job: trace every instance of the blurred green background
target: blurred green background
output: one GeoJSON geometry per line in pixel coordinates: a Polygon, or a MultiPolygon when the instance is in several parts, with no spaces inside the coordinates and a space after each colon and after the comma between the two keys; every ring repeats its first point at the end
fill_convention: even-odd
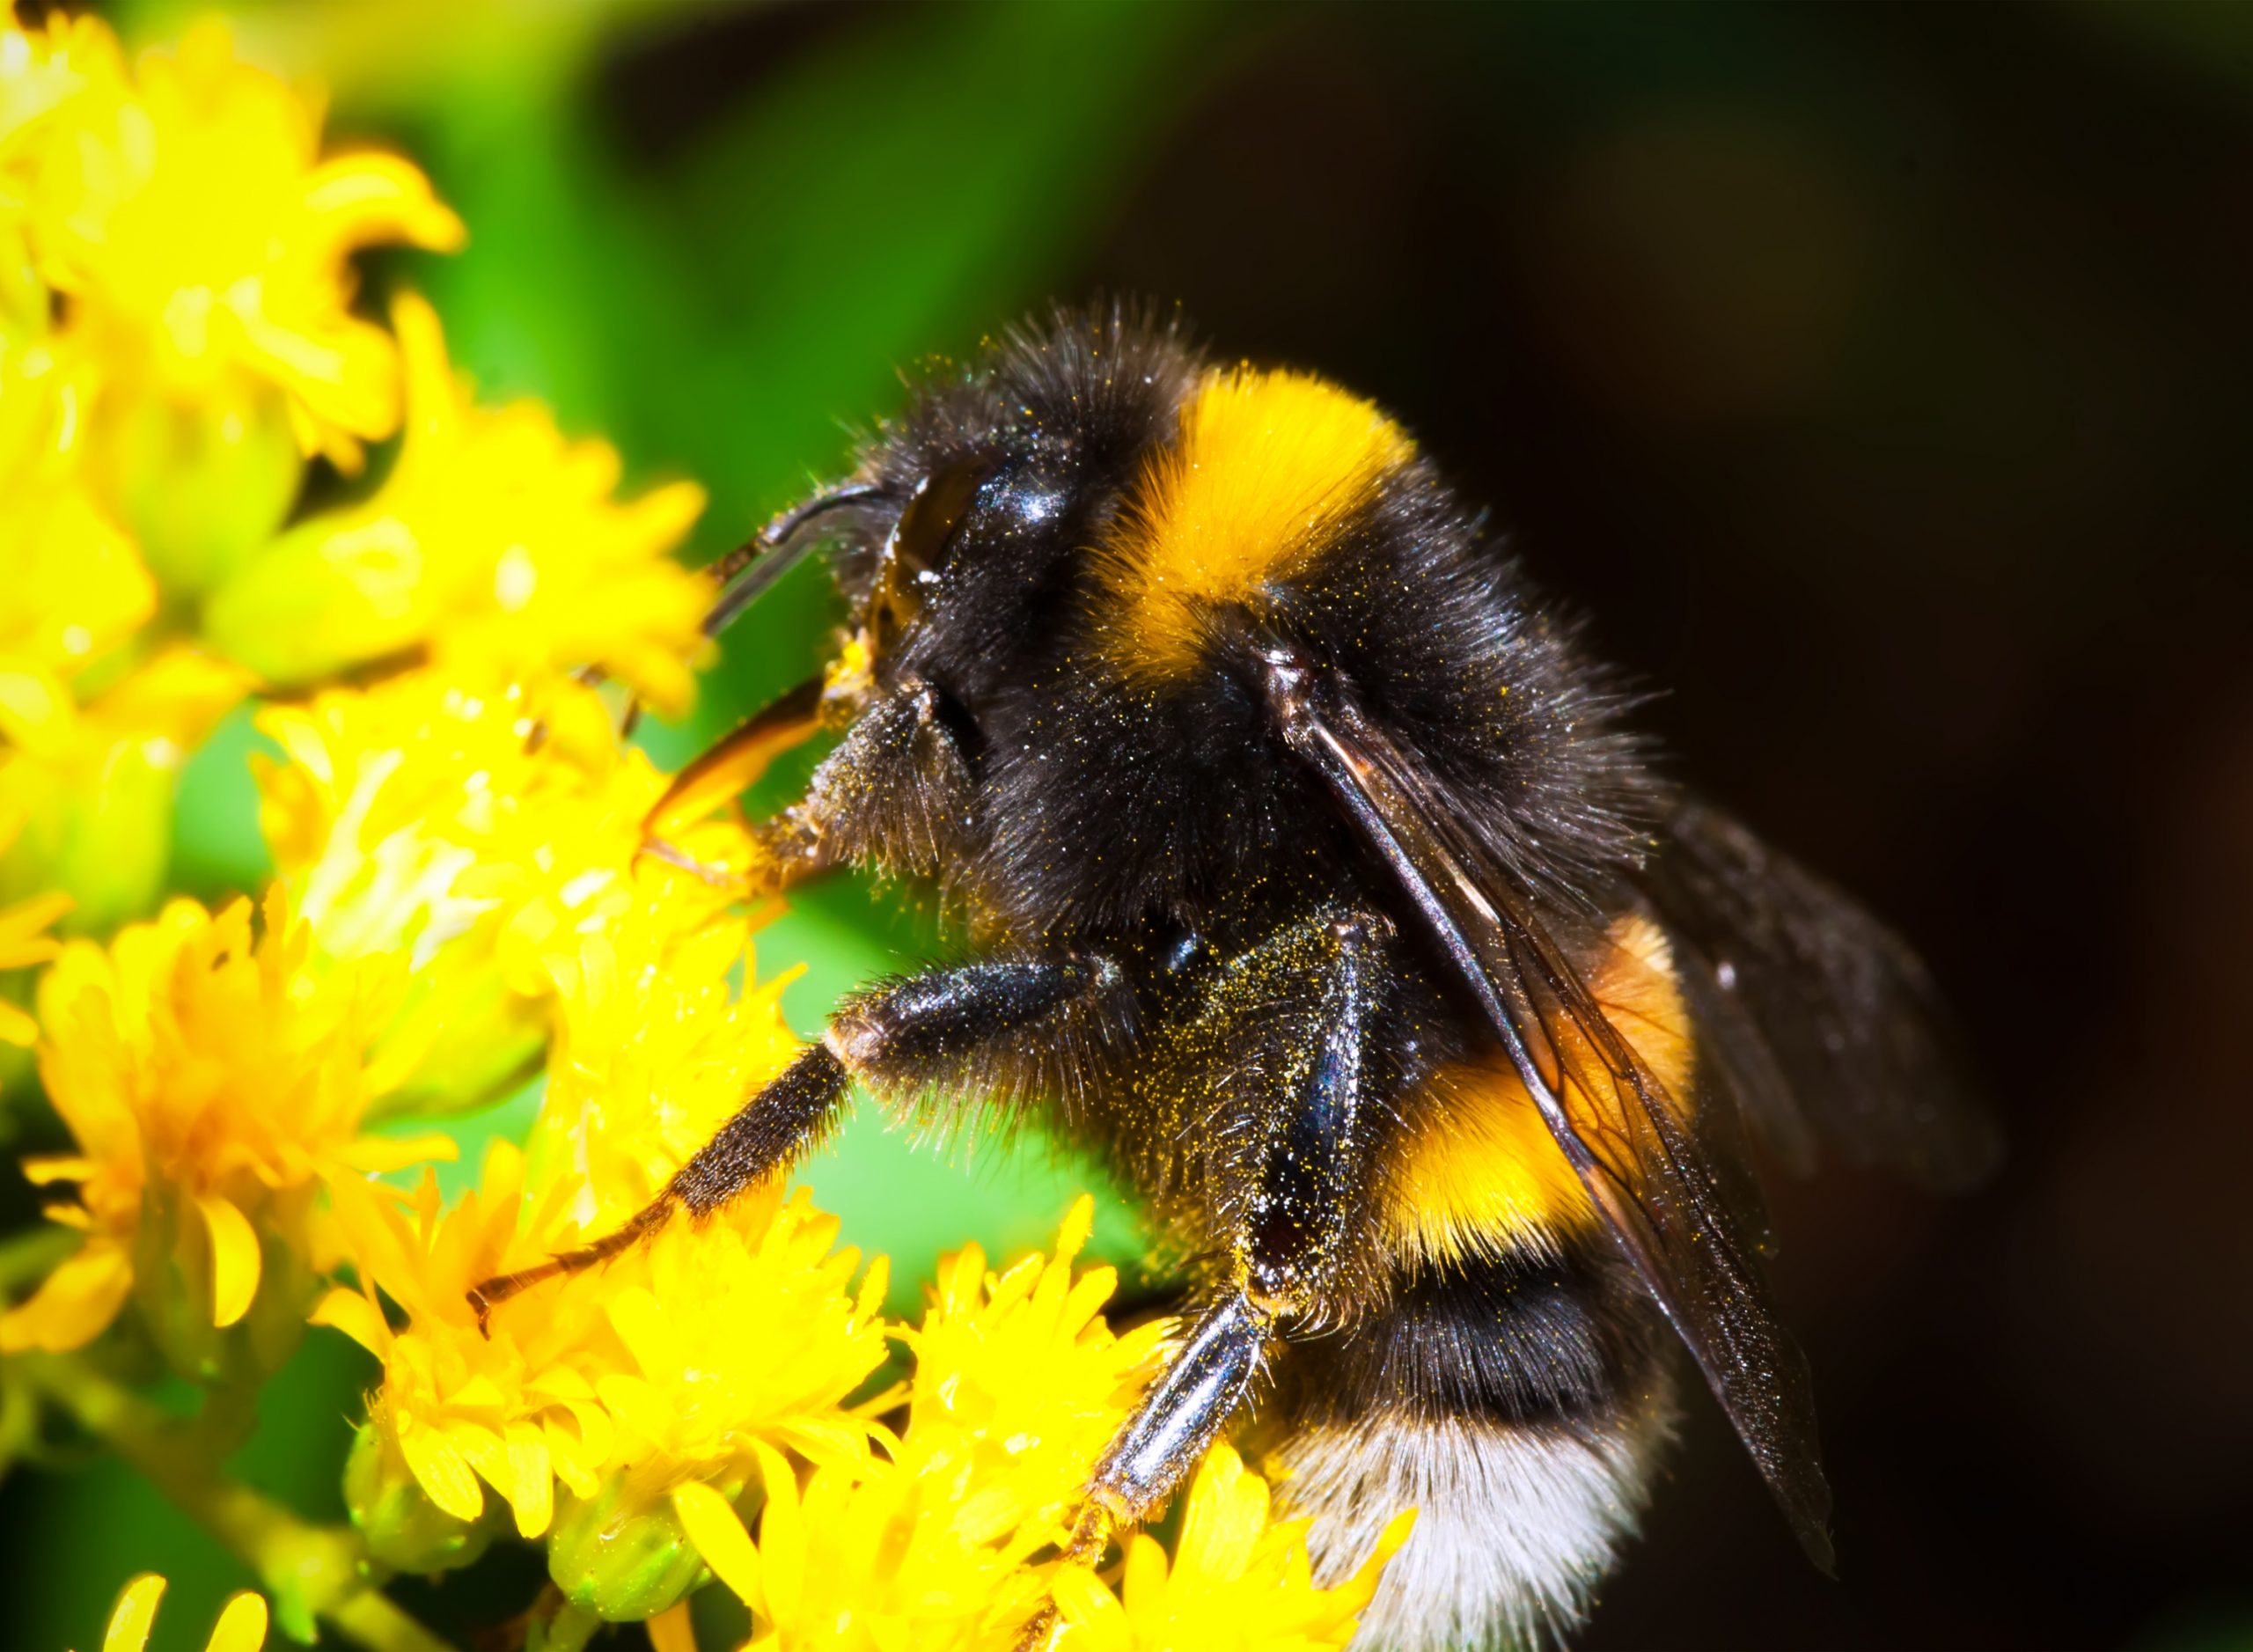
{"type": "MultiPolygon", "coordinates": [[[[332,130],[403,146],[470,224],[466,253],[378,265],[373,287],[421,285],[488,396],[543,396],[570,430],[612,438],[640,481],[686,474],[712,490],[695,553],[708,557],[844,462],[851,431],[895,404],[899,365],[974,343],[1045,298],[1111,290],[1178,300],[1217,349],[1317,366],[1391,403],[1626,664],[1674,693],[1650,714],[1692,777],[1897,921],[1934,960],[2014,1135],[2014,1165],[1992,1189],[1946,1207],[1853,1176],[1777,1190],[1787,1303],[1815,1362],[1838,1502],[1843,1584],[1808,1572],[1715,1419],[1699,1413],[1641,1547],[1607,1591],[1588,1646],[2253,1646],[2253,1227],[2242,1219],[2253,1098],[2234,1035],[2253,995],[2253,491],[2244,488],[2253,363],[2253,9],[2231,5],[1992,8],[958,4],[324,1],[235,10],[253,51],[333,88],[332,130]]],[[[117,1587],[149,1567],[175,1580],[156,1644],[194,1646],[242,1571],[120,1468],[16,1475],[4,1487],[9,1644],[91,1646],[117,1587]]],[[[810,1175],[855,1242],[894,1254],[902,1307],[934,1252],[972,1234],[1005,1248],[1044,1239],[1080,1173],[1033,1153],[960,1166],[913,1152],[864,1117],[810,1175]]],[[[336,1479],[367,1363],[337,1337],[316,1336],[272,1396],[242,1471],[311,1514],[340,1514],[336,1479]]],[[[843,988],[936,947],[927,917],[845,884],[817,891],[760,939],[762,969],[808,966],[785,1004],[804,1031],[843,988]]],[[[818,572],[804,569],[736,630],[694,724],[648,736],[671,761],[812,666],[835,614],[818,572]]],[[[174,876],[204,892],[253,883],[258,853],[239,719],[192,766],[174,876]]],[[[501,1556],[441,1586],[401,1591],[425,1620],[466,1640],[531,1597],[533,1562],[501,1556]]],[[[129,40],[166,39],[201,7],[151,0],[115,9],[129,40]]],[[[1131,1258],[1132,1221],[1114,1210],[1103,1242],[1131,1258]]],[[[525,1098],[476,1127],[520,1127],[525,1098]]]]}

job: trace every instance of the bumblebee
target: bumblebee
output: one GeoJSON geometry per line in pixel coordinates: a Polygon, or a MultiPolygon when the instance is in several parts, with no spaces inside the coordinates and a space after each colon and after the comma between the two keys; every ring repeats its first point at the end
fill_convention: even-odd
{"type": "Polygon", "coordinates": [[[1213,361],[1174,324],[1115,307],[1055,314],[916,383],[905,415],[866,442],[851,480],[788,514],[729,565],[716,631],[796,559],[825,544],[853,615],[843,664],[782,699],[686,772],[654,818],[728,793],[826,719],[842,731],[798,801],[756,828],[762,889],[848,865],[935,884],[965,947],[960,961],[864,989],[618,1234],[472,1293],[481,1316],[547,1276],[598,1263],[677,1216],[705,1217],[820,1141],[858,1085],[920,1125],[1003,1127],[1030,1115],[1108,1162],[1192,1259],[1193,1305],[1171,1363],[1092,1472],[1072,1544],[1085,1557],[1161,1507],[1214,1439],[1254,1406],[1284,1512],[1308,1516],[1317,1577],[1350,1570],[1398,1509],[1422,1512],[1364,1620],[1362,1645],[1443,1648],[1538,1644],[1576,1626],[1645,1505],[1676,1418],[1676,1349],[1687,1349],[1815,1563],[1832,1559],[1807,1367],[1772,1312],[1743,1125],[1798,1170],[1823,1146],[1946,1186],[1978,1174],[1997,1143],[1949,1062],[1925,973],[1902,943],[1832,887],[1659,775],[1626,693],[1385,412],[1323,378],[1213,361]]]}

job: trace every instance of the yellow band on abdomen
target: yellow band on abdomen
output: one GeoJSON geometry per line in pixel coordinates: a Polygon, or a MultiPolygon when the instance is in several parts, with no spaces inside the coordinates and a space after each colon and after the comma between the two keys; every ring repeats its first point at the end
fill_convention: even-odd
{"type": "MultiPolygon", "coordinates": [[[[1412,1107],[1423,1124],[1383,1176],[1380,1198],[1387,1233],[1395,1252],[1438,1265],[1518,1250],[1550,1248],[1559,1237],[1591,1227],[1596,1217],[1578,1177],[1517,1076],[1503,1067],[1459,1066],[1442,1068],[1412,1107]]],[[[1631,914],[1612,925],[1611,950],[1588,982],[1591,995],[1617,1030],[1673,1098],[1685,1123],[1693,1058],[1692,1039],[1666,937],[1648,919],[1631,914]]]]}

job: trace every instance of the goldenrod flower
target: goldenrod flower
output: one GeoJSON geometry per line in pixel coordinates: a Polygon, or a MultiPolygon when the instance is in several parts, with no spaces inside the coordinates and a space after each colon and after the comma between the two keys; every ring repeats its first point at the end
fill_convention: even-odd
{"type": "Polygon", "coordinates": [[[449,363],[436,314],[411,296],[393,306],[407,373],[407,426],[402,449],[391,475],[367,503],[300,525],[216,598],[209,623],[227,650],[276,681],[300,682],[356,663],[423,650],[442,670],[467,668],[479,678],[525,679],[594,664],[668,714],[685,709],[694,691],[689,663],[701,651],[709,584],[670,556],[703,507],[703,491],[688,481],[664,485],[627,503],[616,501],[620,460],[606,443],[566,440],[545,407],[531,400],[481,408],[449,363]]]}
{"type": "MultiPolygon", "coordinates": [[[[401,1085],[386,1106],[459,1106],[483,1100],[535,1059],[547,1035],[555,968],[576,966],[580,943],[635,913],[655,914],[671,929],[689,929],[722,907],[726,896],[694,877],[642,854],[642,819],[663,793],[666,780],[641,753],[619,746],[599,696],[563,679],[481,689],[486,678],[429,671],[406,673],[368,690],[332,690],[305,705],[268,707],[258,720],[287,761],[255,760],[265,835],[324,956],[342,958],[403,954],[412,967],[410,988],[380,1043],[386,1082],[401,1085]]],[[[740,826],[719,820],[685,834],[683,848],[714,865],[744,864],[750,850],[740,826]]]]}
{"type": "MultiPolygon", "coordinates": [[[[121,1593],[105,1632],[101,1652],[144,1652],[167,1581],[157,1574],[143,1574],[131,1580],[121,1593]]],[[[263,1597],[253,1591],[240,1591],[227,1600],[203,1652],[259,1652],[265,1643],[269,1614],[263,1597]]]]}
{"type": "Polygon", "coordinates": [[[1222,1443],[1211,1450],[1188,1488],[1185,1513],[1173,1559],[1146,1532],[1131,1538],[1116,1595],[1083,1568],[1060,1568],[1053,1589],[1062,1623],[1056,1652],[1156,1652],[1188,1646],[1216,1652],[1316,1652],[1346,1646],[1374,1593],[1384,1564],[1409,1537],[1415,1512],[1404,1510],[1387,1524],[1369,1556],[1353,1575],[1331,1590],[1314,1586],[1306,1541],[1307,1519],[1271,1524],[1269,1487],[1222,1443]]]}
{"type": "MultiPolygon", "coordinates": [[[[77,1183],[79,1202],[49,1214],[87,1232],[87,1241],[28,1302],[0,1319],[0,1349],[77,1347],[100,1333],[137,1284],[158,1333],[187,1369],[204,1369],[212,1345],[195,1327],[226,1327],[245,1318],[272,1267],[283,1263],[299,1289],[309,1263],[312,1201],[320,1183],[452,1152],[444,1137],[403,1143],[360,1134],[369,1091],[363,1054],[397,995],[400,965],[378,959],[317,974],[308,968],[312,936],[278,887],[265,902],[263,934],[254,938],[247,900],[212,915],[192,900],[174,900],[153,922],[128,927],[106,948],[83,940],[66,946],[40,984],[41,1072],[49,1098],[78,1143],[79,1156],[26,1162],[34,1181],[77,1183]],[[165,1264],[149,1275],[143,1258],[165,1264]]],[[[285,1301],[278,1316],[287,1324],[303,1305],[285,1301]]]]}
{"type": "Polygon", "coordinates": [[[739,964],[748,980],[749,922],[722,918],[684,931],[685,911],[679,904],[657,900],[631,907],[553,962],[561,1009],[545,1098],[529,1143],[536,1178],[571,1180],[576,1186],[572,1218],[589,1230],[617,1225],[644,1207],[671,1174],[796,1054],[797,1045],[779,1014],[781,992],[799,972],[794,968],[738,994],[731,980],[739,964]]]}
{"type": "Polygon", "coordinates": [[[1156,1322],[1118,1338],[1099,1313],[1116,1283],[1111,1268],[1072,1269],[1092,1222],[1092,1201],[1082,1198],[1064,1222],[1053,1259],[1032,1254],[995,1275],[974,1245],[943,1262],[933,1301],[919,1330],[897,1333],[917,1354],[904,1431],[865,1465],[820,1465],[802,1489],[779,1454],[761,1455],[766,1501],[756,1547],[724,1500],[706,1487],[685,1487],[674,1494],[675,1509],[713,1571],[759,1614],[758,1648],[973,1648],[1010,1645],[1046,1598],[1055,1561],[1032,1559],[1060,1546],[1090,1468],[1151,1377],[1167,1325],[1156,1322]]]}
{"type": "Polygon", "coordinates": [[[610,1231],[751,1092],[793,1054],[769,987],[734,995],[726,972],[743,955],[740,923],[664,943],[631,924],[588,943],[563,973],[562,1039],[547,1107],[567,1122],[542,1127],[542,1149],[529,1178],[522,1154],[503,1143],[489,1152],[481,1188],[446,1212],[428,1179],[407,1209],[364,1189],[338,1188],[338,1215],[362,1290],[334,1292],[317,1312],[382,1359],[385,1374],[370,1425],[396,1442],[401,1464],[435,1505],[463,1522],[481,1517],[488,1485],[508,1503],[524,1536],[541,1536],[556,1518],[555,1480],[569,1494],[563,1538],[577,1543],[664,1507],[665,1492],[687,1479],[741,1482],[762,1442],[821,1460],[860,1462],[870,1428],[843,1405],[884,1359],[881,1262],[851,1289],[858,1253],[835,1249],[836,1222],[769,1184],[701,1226],[683,1218],[599,1267],[544,1284],[478,1325],[466,1295],[481,1278],[528,1267],[610,1231]],[[590,1085],[608,1079],[600,1130],[575,1127],[590,1085]],[[397,1328],[380,1311],[378,1292],[407,1316],[397,1328]]]}
{"type": "Polygon", "coordinates": [[[226,26],[209,19],[191,28],[176,54],[145,54],[128,85],[97,72],[20,136],[11,164],[25,173],[33,249],[47,283],[70,298],[70,326],[123,376],[145,380],[159,398],[253,414],[259,388],[278,392],[303,449],[354,463],[360,441],[387,436],[399,419],[394,347],[381,329],[350,314],[354,284],[349,258],[356,248],[389,241],[443,249],[460,244],[462,226],[410,164],[380,154],[320,158],[321,100],[237,60],[226,26]]]}

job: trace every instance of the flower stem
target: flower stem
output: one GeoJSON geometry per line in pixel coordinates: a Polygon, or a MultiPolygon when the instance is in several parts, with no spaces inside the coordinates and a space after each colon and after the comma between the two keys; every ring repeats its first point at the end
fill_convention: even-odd
{"type": "Polygon", "coordinates": [[[444,1652],[444,1644],[379,1592],[358,1536],[348,1528],[314,1524],[224,1474],[201,1438],[198,1425],[180,1422],[74,1355],[38,1355],[24,1356],[20,1366],[33,1381],[253,1569],[272,1601],[278,1624],[295,1640],[311,1642],[317,1615],[371,1652],[444,1652]]]}
{"type": "Polygon", "coordinates": [[[551,1615],[535,1611],[526,1645],[526,1652],[581,1652],[595,1632],[602,1626],[602,1620],[593,1611],[572,1602],[558,1600],[551,1615]]]}

